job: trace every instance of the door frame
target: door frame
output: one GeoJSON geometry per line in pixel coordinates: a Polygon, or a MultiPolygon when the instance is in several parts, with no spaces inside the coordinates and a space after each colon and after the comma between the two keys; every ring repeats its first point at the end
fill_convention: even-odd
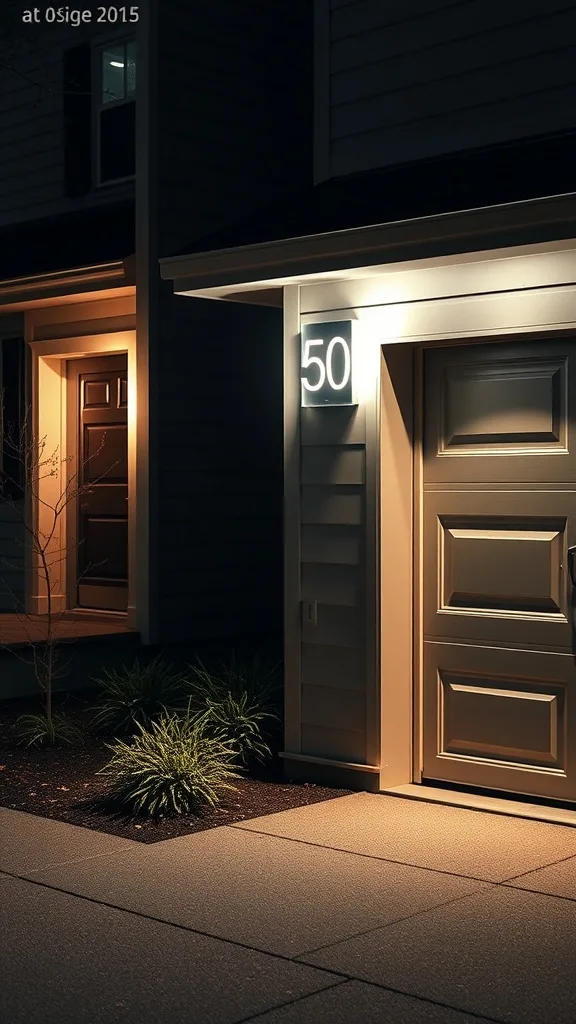
{"type": "MultiPolygon", "coordinates": [[[[59,491],[61,474],[67,474],[67,464],[60,461],[70,456],[67,426],[68,392],[67,362],[76,359],[127,353],[128,365],[128,599],[127,624],[128,628],[138,628],[137,613],[138,603],[135,550],[136,546],[137,475],[136,347],[136,332],[132,330],[106,334],[28,342],[32,355],[31,390],[31,423],[34,436],[46,439],[46,455],[58,450],[60,466],[56,477],[45,476],[36,485],[37,499],[29,510],[33,523],[41,527],[43,516],[43,502],[53,502],[59,491]]],[[[67,526],[65,509],[60,520],[60,530],[54,537],[54,550],[60,549],[63,553],[60,572],[55,576],[52,603],[55,612],[68,611],[69,598],[67,584],[70,572],[70,557],[76,557],[69,550],[72,531],[67,526]]],[[[32,614],[43,614],[46,610],[47,595],[38,564],[27,549],[26,564],[26,610],[32,614]]]]}
{"type": "Polygon", "coordinates": [[[517,340],[536,341],[575,336],[575,328],[551,326],[544,328],[476,332],[455,337],[408,337],[380,343],[380,397],[379,520],[380,556],[378,560],[380,607],[379,647],[380,651],[380,791],[421,781],[423,748],[422,579],[422,438],[424,383],[423,378],[423,353],[429,349],[517,340]]]}

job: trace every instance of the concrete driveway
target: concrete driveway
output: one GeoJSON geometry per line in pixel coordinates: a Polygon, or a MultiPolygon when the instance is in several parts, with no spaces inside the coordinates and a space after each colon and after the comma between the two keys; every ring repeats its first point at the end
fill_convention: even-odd
{"type": "Polygon", "coordinates": [[[491,1021],[537,1024],[573,1024],[576,1015],[576,828],[382,795],[357,794],[149,846],[0,807],[0,1024],[239,1024],[248,1020],[265,1024],[468,1024],[491,1021]]]}

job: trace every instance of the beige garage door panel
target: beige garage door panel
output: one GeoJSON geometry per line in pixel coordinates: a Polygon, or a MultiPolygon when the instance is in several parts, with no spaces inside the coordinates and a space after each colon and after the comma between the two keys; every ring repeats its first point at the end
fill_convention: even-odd
{"type": "Polygon", "coordinates": [[[571,778],[575,772],[574,747],[568,740],[575,734],[572,657],[542,653],[475,647],[472,661],[468,649],[457,645],[427,642],[424,716],[426,735],[424,758],[424,776],[446,780],[561,799],[572,799],[571,778]]]}
{"type": "Polygon", "coordinates": [[[540,492],[433,492],[424,495],[425,607],[424,632],[426,636],[488,640],[500,643],[525,643],[571,649],[571,614],[568,603],[571,589],[567,580],[567,548],[576,542],[576,493],[540,492]]]}
{"type": "Polygon", "coordinates": [[[428,482],[545,481],[568,481],[576,479],[576,440],[574,420],[568,414],[568,396],[576,384],[576,365],[571,355],[573,342],[567,341],[523,344],[521,353],[517,343],[462,347],[430,351],[426,356],[425,420],[426,432],[424,453],[428,482]]]}

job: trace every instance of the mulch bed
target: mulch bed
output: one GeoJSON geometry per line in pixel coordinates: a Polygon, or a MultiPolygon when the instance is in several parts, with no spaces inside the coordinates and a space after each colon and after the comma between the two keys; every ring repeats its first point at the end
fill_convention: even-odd
{"type": "MultiPolygon", "coordinates": [[[[235,780],[236,791],[226,791],[218,808],[206,811],[201,818],[192,816],[153,820],[128,817],[101,805],[107,794],[106,778],[96,774],[111,757],[103,739],[87,734],[83,746],[56,748],[23,748],[15,745],[12,726],[20,714],[39,711],[38,701],[0,701],[0,805],[102,832],[146,843],[153,843],[346,795],[352,791],[286,780],[282,776],[282,762],[277,758],[257,775],[235,780]]],[[[87,721],[87,707],[79,698],[71,698],[66,707],[70,717],[83,724],[87,721]]]]}

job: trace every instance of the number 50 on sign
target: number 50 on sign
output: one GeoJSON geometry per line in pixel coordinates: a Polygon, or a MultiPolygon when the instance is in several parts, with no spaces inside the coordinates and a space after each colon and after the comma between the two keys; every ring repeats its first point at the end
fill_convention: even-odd
{"type": "Polygon", "coordinates": [[[352,321],[339,321],[335,322],[302,325],[301,340],[301,403],[303,407],[311,407],[355,404],[353,400],[352,377],[352,321]]]}

